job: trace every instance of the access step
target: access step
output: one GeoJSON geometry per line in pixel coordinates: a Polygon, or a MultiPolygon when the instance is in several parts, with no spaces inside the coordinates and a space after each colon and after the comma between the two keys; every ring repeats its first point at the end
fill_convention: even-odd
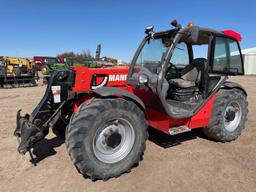
{"type": "Polygon", "coordinates": [[[176,135],[182,133],[191,131],[191,129],[185,125],[180,126],[174,127],[173,127],[169,129],[169,134],[172,135],[176,135]]]}

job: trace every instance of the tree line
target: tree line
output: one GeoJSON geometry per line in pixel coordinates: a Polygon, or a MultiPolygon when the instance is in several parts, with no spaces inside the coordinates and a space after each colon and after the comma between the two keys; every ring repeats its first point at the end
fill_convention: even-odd
{"type": "Polygon", "coordinates": [[[66,52],[62,53],[57,55],[58,58],[71,58],[75,60],[76,62],[81,63],[86,63],[84,62],[93,60],[97,61],[101,61],[108,62],[116,64],[117,63],[117,59],[116,59],[109,57],[104,57],[97,59],[95,59],[90,52],[91,51],[82,51],[82,53],[66,52]]]}

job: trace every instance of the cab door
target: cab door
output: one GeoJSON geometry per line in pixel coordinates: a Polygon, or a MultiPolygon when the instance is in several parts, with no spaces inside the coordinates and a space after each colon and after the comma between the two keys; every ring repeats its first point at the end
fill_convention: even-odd
{"type": "Polygon", "coordinates": [[[244,73],[244,68],[242,56],[240,47],[238,41],[233,38],[219,35],[214,37],[212,52],[212,60],[210,70],[211,73],[214,73],[228,75],[243,75],[244,73]]]}

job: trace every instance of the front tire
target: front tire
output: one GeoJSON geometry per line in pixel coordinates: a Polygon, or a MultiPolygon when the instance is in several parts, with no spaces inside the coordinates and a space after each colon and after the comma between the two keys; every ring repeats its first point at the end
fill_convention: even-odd
{"type": "Polygon", "coordinates": [[[52,127],[52,132],[58,137],[65,138],[66,127],[67,127],[69,120],[70,119],[65,116],[60,116],[59,118],[52,127]]]}
{"type": "Polygon", "coordinates": [[[247,110],[248,105],[247,98],[243,91],[233,88],[235,89],[221,89],[217,94],[213,105],[211,117],[210,121],[208,126],[203,128],[204,134],[209,137],[218,141],[225,142],[229,142],[238,138],[241,134],[241,133],[245,126],[246,118],[247,120],[248,108],[247,110]]]}
{"type": "Polygon", "coordinates": [[[93,180],[101,179],[106,180],[113,177],[117,177],[125,172],[129,172],[134,165],[139,163],[142,158],[145,148],[145,142],[148,137],[146,120],[143,111],[135,104],[133,102],[122,99],[95,99],[88,105],[82,104],[77,112],[72,115],[69,125],[66,131],[66,145],[70,156],[76,167],[81,174],[88,176],[93,180]]]}

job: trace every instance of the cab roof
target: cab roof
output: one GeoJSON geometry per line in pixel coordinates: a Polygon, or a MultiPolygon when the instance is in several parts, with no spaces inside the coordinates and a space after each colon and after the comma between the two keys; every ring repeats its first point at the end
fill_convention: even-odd
{"type": "Polygon", "coordinates": [[[209,35],[215,35],[213,34],[219,35],[223,35],[228,36],[233,38],[239,42],[241,42],[242,38],[240,34],[233,30],[227,30],[219,31],[212,29],[208,28],[204,28],[196,26],[195,26],[188,28],[184,28],[180,29],[180,30],[176,28],[171,30],[163,31],[155,33],[154,32],[154,37],[168,35],[170,35],[174,33],[179,31],[186,32],[188,32],[191,36],[195,35],[199,37],[197,43],[200,44],[204,44],[207,42],[208,42],[209,35]]]}

